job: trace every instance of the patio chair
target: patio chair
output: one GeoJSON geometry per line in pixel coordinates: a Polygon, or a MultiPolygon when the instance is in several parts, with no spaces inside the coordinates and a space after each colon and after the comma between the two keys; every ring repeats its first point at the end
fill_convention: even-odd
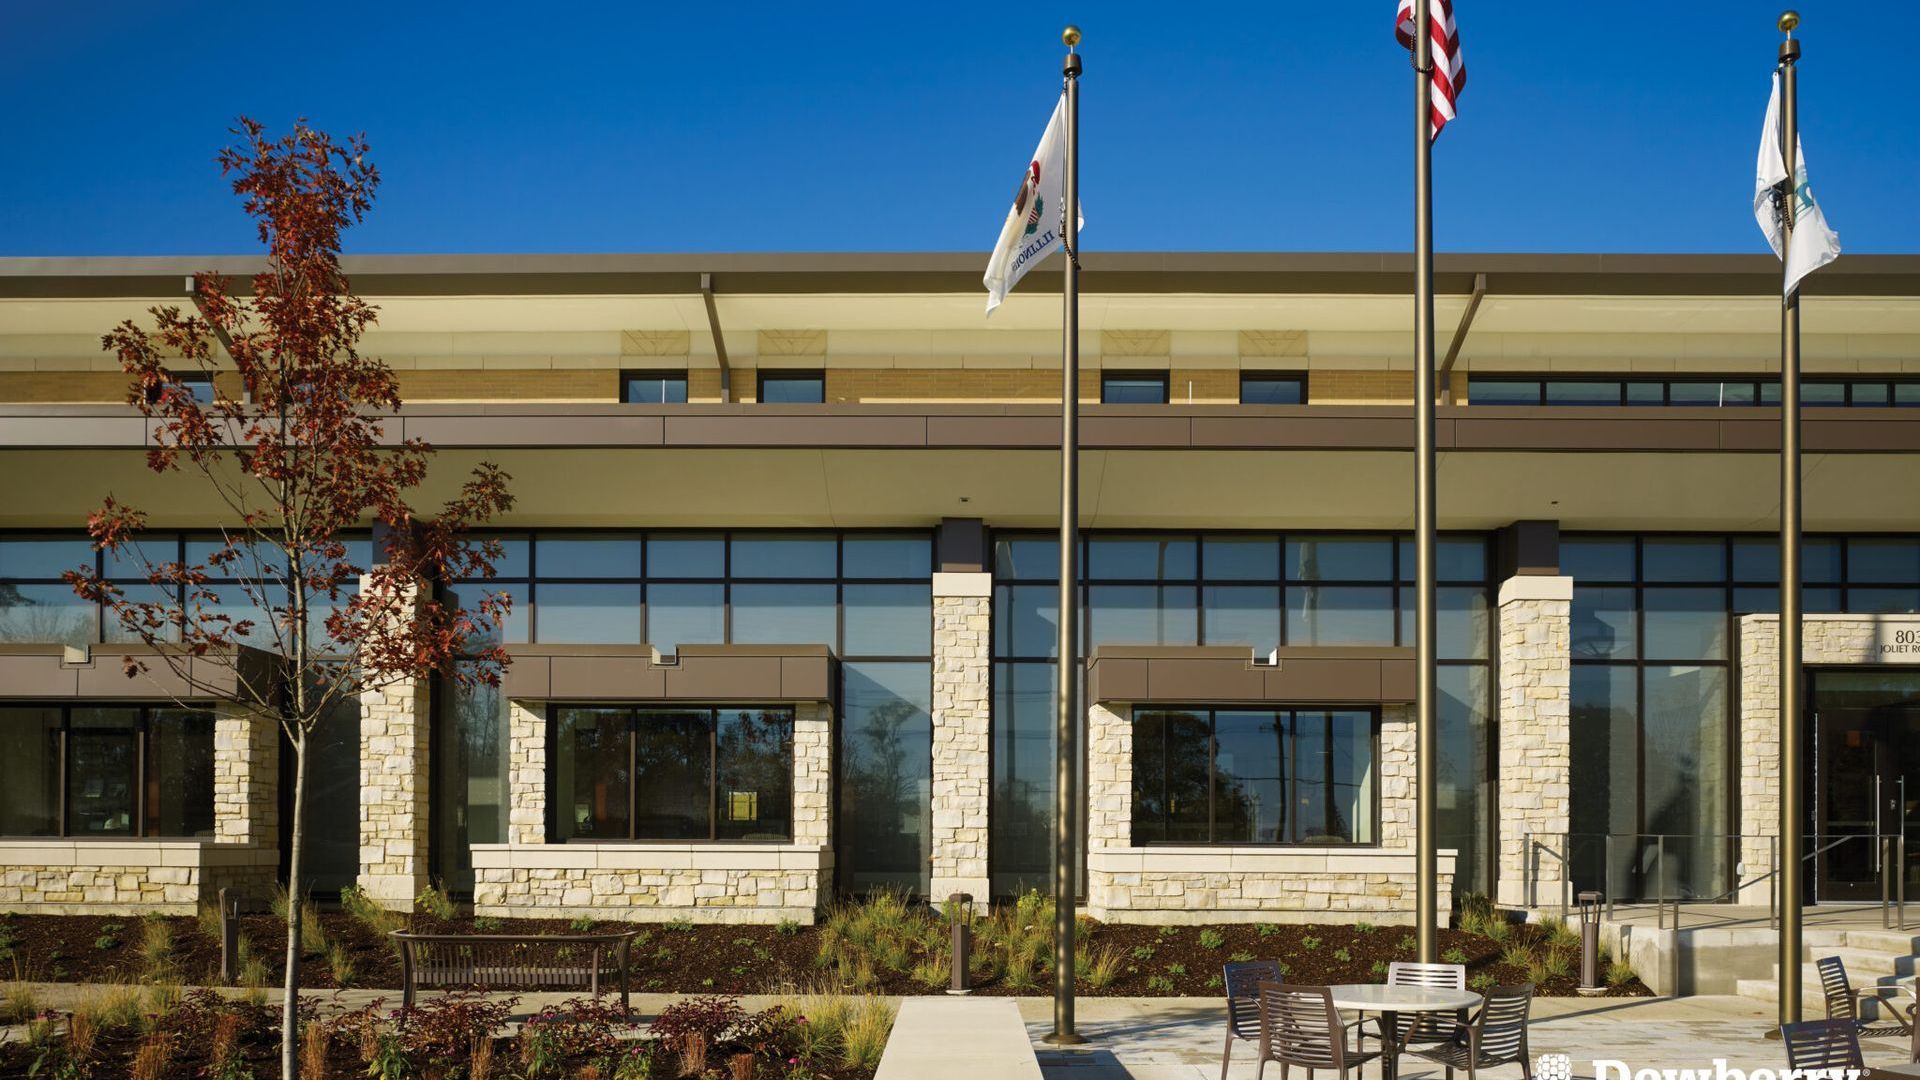
{"type": "Polygon", "coordinates": [[[1227,1009],[1226,1041],[1223,1053],[1221,1078],[1226,1080],[1232,1047],[1236,1039],[1258,1043],[1259,1037],[1259,983],[1278,982],[1284,978],[1279,963],[1271,959],[1241,962],[1229,962],[1222,967],[1227,1009]]]}
{"type": "Polygon", "coordinates": [[[1478,1069],[1518,1063],[1526,1080],[1532,1080],[1527,1034],[1533,986],[1529,983],[1495,988],[1485,995],[1482,1004],[1468,1023],[1455,1025],[1445,1040],[1423,1048],[1410,1051],[1410,1055],[1442,1065],[1449,1080],[1456,1069],[1465,1069],[1470,1080],[1475,1080],[1478,1069]]]}
{"type": "Polygon", "coordinates": [[[1827,1019],[1782,1025],[1781,1032],[1790,1068],[1864,1068],[1858,1030],[1854,1022],[1846,1019],[1827,1019]]]}
{"type": "Polygon", "coordinates": [[[1346,1037],[1350,1027],[1335,1009],[1330,989],[1324,986],[1298,986],[1269,981],[1258,983],[1260,1032],[1257,1080],[1261,1079],[1268,1061],[1281,1063],[1283,1080],[1291,1066],[1298,1065],[1309,1069],[1331,1069],[1342,1080],[1348,1072],[1382,1056],[1381,1052],[1348,1047],[1346,1037]]]}
{"type": "Polygon", "coordinates": [[[1826,957],[1815,961],[1823,992],[1828,1019],[1851,1023],[1860,1038],[1914,1036],[1914,1011],[1910,1008],[1904,1009],[1888,996],[1900,992],[1897,986],[1872,986],[1852,989],[1842,958],[1826,957]],[[1883,1016],[1872,1021],[1860,1019],[1858,1004],[1863,997],[1875,1000],[1883,1016]]]}
{"type": "MultiPolygon", "coordinates": [[[[1466,991],[1467,987],[1467,973],[1464,965],[1397,961],[1389,964],[1386,984],[1392,986],[1412,986],[1466,991]]],[[[1450,1038],[1458,1026],[1458,1017],[1442,1013],[1419,1013],[1415,1014],[1395,1014],[1395,1031],[1389,1033],[1401,1052],[1414,1045],[1441,1042],[1450,1038]]]]}

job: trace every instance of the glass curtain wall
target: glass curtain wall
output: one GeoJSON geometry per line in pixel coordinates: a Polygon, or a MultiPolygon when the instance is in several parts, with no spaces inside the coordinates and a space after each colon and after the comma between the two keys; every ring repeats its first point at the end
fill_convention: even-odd
{"type": "MultiPolygon", "coordinates": [[[[1732,631],[1738,614],[1778,611],[1778,548],[1766,537],[1589,534],[1564,537],[1561,569],[1575,579],[1572,625],[1571,828],[1576,889],[1607,889],[1620,898],[1715,897],[1732,888],[1735,777],[1732,631]]],[[[1920,540],[1900,537],[1824,537],[1805,540],[1803,605],[1810,612],[1920,612],[1920,540]]]]}
{"type": "MultiPolygon", "coordinates": [[[[1409,539],[1392,534],[1246,533],[1093,533],[1083,538],[1083,652],[1105,645],[1244,645],[1262,656],[1281,646],[1411,645],[1413,633],[1413,554],[1409,539]]],[[[1057,541],[1050,535],[1003,533],[995,536],[992,781],[990,821],[993,890],[1002,896],[1047,886],[1054,783],[1054,673],[1057,654],[1057,541]]],[[[1457,890],[1486,891],[1492,761],[1488,544],[1483,535],[1443,537],[1439,546],[1441,741],[1438,842],[1459,851],[1457,890]]]]}
{"type": "MultiPolygon", "coordinates": [[[[932,536],[926,532],[799,532],[739,531],[555,532],[503,535],[504,552],[494,581],[451,583],[446,590],[467,605],[489,590],[513,596],[513,614],[501,637],[508,644],[529,642],[649,645],[667,654],[698,644],[827,644],[842,658],[836,774],[836,861],[840,887],[851,892],[890,886],[923,895],[929,884],[931,850],[931,770],[932,536]]],[[[436,873],[471,888],[469,844],[504,841],[506,704],[496,691],[444,693],[436,744],[454,752],[436,752],[436,873]]],[[[636,813],[653,815],[644,799],[636,813]]],[[[622,774],[621,783],[646,780],[622,774]]]]}

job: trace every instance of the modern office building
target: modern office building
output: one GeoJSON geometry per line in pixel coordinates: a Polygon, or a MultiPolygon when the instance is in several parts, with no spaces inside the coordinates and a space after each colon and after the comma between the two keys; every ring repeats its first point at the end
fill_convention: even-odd
{"type": "MultiPolygon", "coordinates": [[[[388,429],[438,446],[441,486],[488,458],[514,476],[498,581],[429,583],[464,598],[493,587],[512,593],[511,665],[498,692],[406,685],[342,712],[316,751],[308,868],[322,891],[356,883],[394,906],[439,881],[490,913],[804,921],[833,896],[878,887],[999,898],[1046,885],[1052,824],[1060,276],[1037,271],[990,321],[981,316],[980,255],[369,257],[347,261],[356,288],[382,311],[365,347],[395,367],[407,406],[388,429]]],[[[1779,266],[1770,256],[1484,256],[1441,259],[1439,809],[1442,891],[1555,904],[1568,884],[1631,897],[1765,898],[1782,782],[1803,784],[1818,845],[1809,901],[1878,897],[1920,793],[1920,258],[1849,256],[1810,279],[1805,300],[1809,775],[1782,778],[1776,738],[1779,266]]],[[[1085,708],[1080,775],[1086,912],[1113,921],[1412,919],[1414,867],[1411,259],[1376,255],[1087,255],[1082,348],[1085,708]]],[[[119,671],[127,645],[58,576],[93,559],[80,526],[109,492],[152,512],[147,547],[192,556],[222,513],[200,486],[146,472],[148,432],[100,335],[151,306],[183,303],[188,273],[250,270],[247,259],[0,259],[0,909],[91,910],[189,906],[222,884],[264,882],[285,858],[284,756],[272,728],[119,671]]]]}

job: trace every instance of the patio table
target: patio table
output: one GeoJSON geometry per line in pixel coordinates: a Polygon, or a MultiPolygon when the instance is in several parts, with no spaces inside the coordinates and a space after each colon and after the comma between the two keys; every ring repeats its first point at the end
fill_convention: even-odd
{"type": "Polygon", "coordinates": [[[1383,1077],[1390,1080],[1397,1074],[1397,1049],[1387,1035],[1394,1030],[1396,1017],[1402,1013],[1459,1012],[1480,1004],[1483,996],[1474,992],[1439,988],[1374,984],[1336,984],[1328,987],[1334,1008],[1357,1012],[1379,1014],[1383,1037],[1383,1077]]]}

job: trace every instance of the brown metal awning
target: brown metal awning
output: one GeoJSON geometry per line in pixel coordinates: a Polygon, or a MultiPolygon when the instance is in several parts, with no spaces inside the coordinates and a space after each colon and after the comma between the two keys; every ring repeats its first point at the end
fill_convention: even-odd
{"type": "MultiPolygon", "coordinates": [[[[0,644],[0,699],[27,700],[117,700],[122,701],[193,700],[207,696],[173,671],[154,647],[136,644],[109,644],[78,648],[55,643],[0,644]],[[129,656],[144,659],[149,671],[128,678],[123,661],[129,656]]],[[[257,680],[261,686],[274,677],[277,657],[263,650],[238,646],[236,662],[204,657],[190,658],[192,680],[223,697],[231,697],[238,679],[257,680]]]]}
{"type": "Polygon", "coordinates": [[[1296,647],[1277,650],[1275,663],[1256,662],[1250,650],[1242,646],[1171,647],[1102,646],[1095,649],[1088,663],[1088,699],[1094,703],[1164,704],[1369,704],[1410,702],[1414,696],[1416,667],[1414,649],[1390,647],[1296,647]]]}
{"type": "Polygon", "coordinates": [[[533,644],[509,646],[512,660],[502,679],[507,698],[530,701],[569,701],[734,704],[825,702],[831,699],[837,660],[827,645],[685,645],[673,656],[664,656],[648,645],[594,645],[533,644]]]}

